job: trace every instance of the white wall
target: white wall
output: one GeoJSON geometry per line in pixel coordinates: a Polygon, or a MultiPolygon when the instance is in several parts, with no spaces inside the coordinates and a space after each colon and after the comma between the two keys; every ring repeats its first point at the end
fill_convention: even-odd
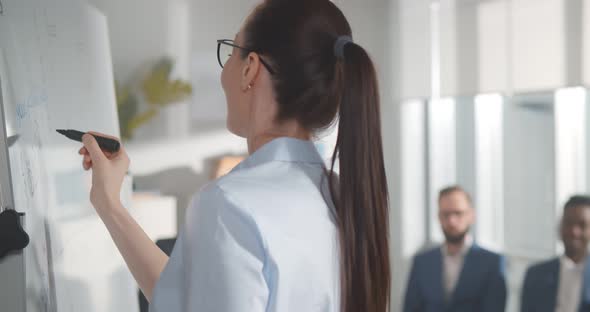
{"type": "Polygon", "coordinates": [[[565,50],[565,18],[564,9],[566,0],[516,0],[511,2],[511,37],[509,43],[512,59],[512,77],[514,89],[521,91],[546,90],[563,86],[565,82],[566,69],[565,50]]]}
{"type": "Polygon", "coordinates": [[[552,94],[536,98],[514,99],[505,106],[504,117],[504,146],[505,238],[505,250],[509,263],[508,281],[510,290],[509,305],[514,308],[517,304],[525,268],[533,262],[554,256],[556,243],[555,190],[554,117],[552,94]]]}
{"type": "Polygon", "coordinates": [[[590,75],[588,59],[590,12],[588,0],[435,0],[404,1],[400,16],[402,37],[401,46],[402,72],[406,78],[401,81],[403,98],[410,98],[434,96],[456,96],[474,95],[480,93],[500,92],[505,93],[546,91],[567,86],[588,85],[590,75]],[[424,77],[432,75],[430,84],[426,86],[424,77]]]}
{"type": "Polygon", "coordinates": [[[455,99],[455,140],[456,150],[455,154],[456,166],[456,183],[462,186],[466,191],[470,193],[475,200],[479,197],[476,189],[477,181],[476,171],[477,167],[476,160],[477,155],[476,144],[477,140],[476,133],[476,118],[474,101],[472,97],[460,97],[455,99]]]}
{"type": "Polygon", "coordinates": [[[504,165],[503,156],[504,145],[503,136],[503,121],[504,99],[500,94],[483,94],[475,97],[475,137],[474,141],[475,147],[475,169],[473,173],[475,177],[476,193],[475,203],[477,214],[476,237],[479,244],[487,248],[498,251],[503,250],[505,237],[504,232],[504,190],[503,169],[504,165]]]}
{"type": "Polygon", "coordinates": [[[585,140],[586,152],[586,192],[590,194],[590,121],[590,107],[590,95],[589,97],[587,93],[586,99],[585,116],[586,122],[584,125],[586,136],[585,140]]]}
{"type": "Polygon", "coordinates": [[[188,2],[184,0],[171,0],[167,1],[149,0],[127,0],[123,1],[109,0],[87,0],[103,12],[107,17],[109,23],[111,47],[116,80],[125,81],[131,78],[137,70],[148,62],[152,62],[164,56],[171,56],[180,61],[180,73],[186,74],[188,46],[187,44],[189,39],[187,29],[182,29],[184,23],[181,8],[187,8],[188,2]]]}
{"type": "Polygon", "coordinates": [[[191,26],[192,30],[191,39],[191,74],[194,90],[191,112],[191,120],[196,124],[216,124],[224,126],[226,111],[225,97],[221,88],[219,80],[221,69],[218,63],[216,53],[216,39],[234,39],[244,21],[259,1],[255,0],[214,0],[191,0],[191,26]]]}
{"type": "MultiPolygon", "coordinates": [[[[398,67],[393,70],[399,71],[399,95],[400,99],[411,99],[428,97],[432,89],[432,70],[431,55],[432,51],[431,38],[431,27],[430,0],[414,0],[412,1],[403,1],[398,7],[399,9],[391,13],[397,19],[399,36],[395,37],[397,40],[392,42],[391,49],[399,49],[399,60],[396,60],[398,67]]],[[[395,3],[401,2],[399,1],[392,1],[395,3]]]]}
{"type": "Polygon", "coordinates": [[[435,50],[440,61],[440,93],[443,97],[448,96],[471,95],[476,94],[479,86],[479,63],[478,59],[479,55],[479,48],[477,44],[478,33],[478,17],[477,12],[479,4],[477,1],[469,1],[441,0],[439,7],[439,12],[438,27],[440,39],[440,48],[435,50]]]}
{"type": "Polygon", "coordinates": [[[506,91],[510,94],[511,82],[509,73],[510,61],[508,49],[509,27],[508,19],[509,15],[509,3],[506,1],[486,1],[479,4],[477,10],[477,25],[478,33],[477,37],[478,69],[478,80],[479,84],[478,89],[480,93],[497,92],[506,91]]]}
{"type": "Polygon", "coordinates": [[[555,94],[555,135],[556,185],[556,216],[561,216],[563,206],[569,197],[575,194],[581,193],[586,191],[587,187],[586,175],[579,173],[587,171],[586,156],[587,151],[586,140],[588,133],[586,127],[586,115],[587,91],[583,88],[577,87],[557,90],[555,94]]]}
{"type": "Polygon", "coordinates": [[[583,72],[582,77],[583,84],[586,86],[590,86],[590,56],[590,38],[590,22],[588,22],[590,19],[590,2],[586,0],[587,1],[583,1],[583,5],[580,11],[583,17],[582,32],[582,56],[581,67],[583,72]]]}
{"type": "Polygon", "coordinates": [[[400,311],[408,273],[411,268],[411,260],[415,254],[421,250],[429,240],[427,222],[428,215],[427,154],[427,102],[419,100],[405,101],[401,104],[400,116],[401,144],[397,148],[401,156],[400,161],[403,165],[398,175],[389,180],[400,180],[399,190],[400,200],[392,202],[392,233],[396,233],[392,240],[393,257],[393,282],[392,311],[400,311]]]}
{"type": "Polygon", "coordinates": [[[444,238],[438,220],[438,193],[440,189],[457,183],[457,135],[456,103],[454,99],[450,98],[443,99],[434,99],[428,102],[428,184],[428,201],[429,217],[428,221],[429,227],[429,240],[432,242],[442,242],[444,238]]]}

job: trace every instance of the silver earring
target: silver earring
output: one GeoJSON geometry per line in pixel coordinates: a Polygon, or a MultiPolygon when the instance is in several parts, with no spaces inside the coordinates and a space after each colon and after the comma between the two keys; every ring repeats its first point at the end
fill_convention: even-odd
{"type": "Polygon", "coordinates": [[[249,84],[247,88],[249,90],[253,87],[249,84]]]}

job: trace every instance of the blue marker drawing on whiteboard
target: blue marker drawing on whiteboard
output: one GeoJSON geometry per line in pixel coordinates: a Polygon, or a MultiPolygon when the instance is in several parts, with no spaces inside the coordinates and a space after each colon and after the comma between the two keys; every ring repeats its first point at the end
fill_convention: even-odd
{"type": "Polygon", "coordinates": [[[16,108],[16,113],[18,118],[22,120],[23,119],[25,119],[28,114],[27,108],[26,106],[22,104],[18,104],[16,108]]]}
{"type": "Polygon", "coordinates": [[[27,97],[24,101],[17,103],[16,108],[16,114],[17,118],[18,128],[20,128],[22,121],[27,118],[29,114],[31,109],[41,106],[47,106],[48,96],[46,90],[42,90],[32,94],[27,97]]]}
{"type": "Polygon", "coordinates": [[[33,172],[32,168],[32,163],[23,150],[20,155],[21,167],[22,165],[21,172],[21,177],[25,184],[25,188],[32,199],[35,195],[35,191],[37,184],[33,172]]]}

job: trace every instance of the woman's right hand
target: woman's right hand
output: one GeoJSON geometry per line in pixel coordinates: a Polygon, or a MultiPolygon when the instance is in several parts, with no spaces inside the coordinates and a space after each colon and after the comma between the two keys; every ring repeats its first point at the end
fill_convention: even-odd
{"type": "Polygon", "coordinates": [[[118,138],[95,132],[89,132],[82,137],[84,146],[79,150],[79,154],[83,156],[83,167],[86,171],[92,169],[92,187],[90,193],[90,201],[100,215],[104,213],[109,213],[111,209],[116,209],[116,207],[121,207],[120,202],[120,196],[122,184],[129,167],[130,160],[122,144],[118,152],[114,153],[110,153],[101,149],[96,140],[91,134],[111,138],[119,141],[118,138]]]}
{"type": "MultiPolygon", "coordinates": [[[[155,287],[169,258],[150,238],[122,205],[120,199],[121,187],[129,165],[129,158],[122,145],[117,153],[109,153],[101,150],[94,137],[86,133],[83,137],[84,146],[78,151],[83,157],[83,166],[85,170],[92,170],[92,188],[90,194],[90,199],[110,234],[142,291],[150,301],[155,287]]],[[[118,140],[117,138],[94,132],[89,133],[118,140]]]]}

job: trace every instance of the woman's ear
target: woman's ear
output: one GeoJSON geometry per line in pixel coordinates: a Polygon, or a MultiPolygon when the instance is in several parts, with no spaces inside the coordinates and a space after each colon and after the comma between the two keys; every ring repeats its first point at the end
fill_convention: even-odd
{"type": "Polygon", "coordinates": [[[242,68],[241,90],[245,92],[252,88],[257,77],[259,72],[261,63],[258,54],[254,53],[255,52],[250,52],[247,57],[243,69],[242,68]]]}

